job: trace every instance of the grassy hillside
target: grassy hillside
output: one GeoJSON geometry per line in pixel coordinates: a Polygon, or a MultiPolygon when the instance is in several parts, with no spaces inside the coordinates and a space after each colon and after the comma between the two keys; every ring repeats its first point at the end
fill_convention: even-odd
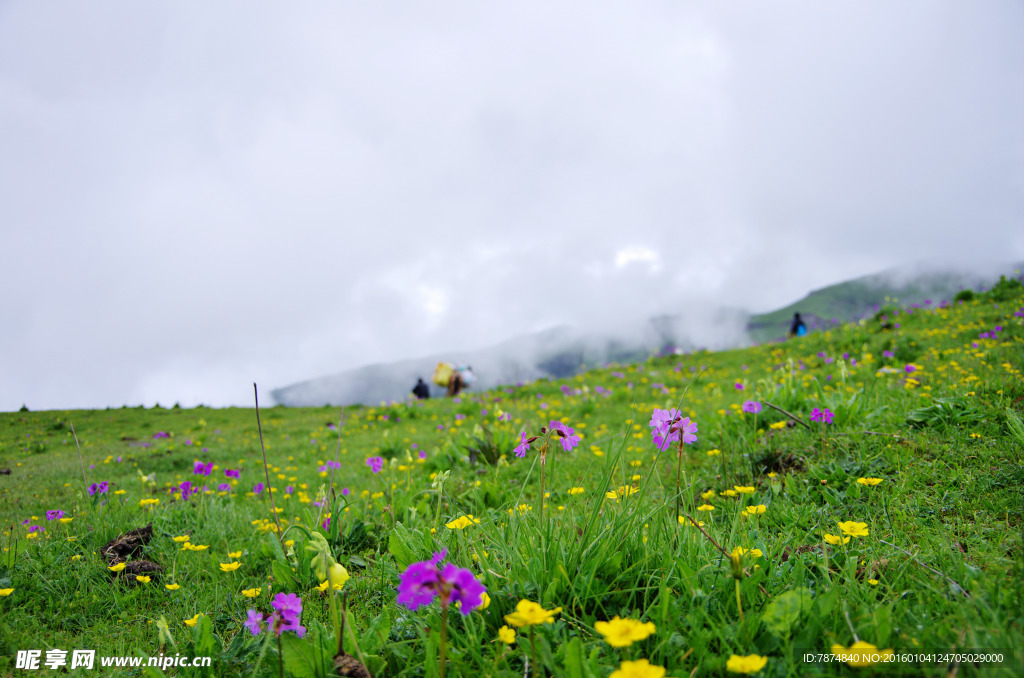
{"type": "MultiPolygon", "coordinates": [[[[260,411],[266,468],[254,410],[202,408],[10,413],[0,415],[0,673],[16,674],[17,650],[32,650],[89,649],[102,657],[210,656],[211,667],[168,667],[167,676],[327,675],[337,648],[342,595],[347,607],[343,649],[380,676],[519,676],[721,676],[743,670],[759,676],[952,675],[1013,676],[1024,670],[1024,555],[1022,551],[1024,299],[1019,283],[1006,281],[982,296],[943,308],[904,309],[781,344],[716,353],[688,354],[444,400],[345,410],[341,426],[338,408],[266,409],[260,411]],[[281,606],[283,592],[299,596],[303,631],[252,633],[246,623],[281,606]],[[660,449],[652,440],[652,416],[674,407],[697,439],[660,449]],[[835,659],[860,641],[881,651],[874,668],[854,668],[835,659]],[[447,609],[440,597],[422,605],[397,603],[399,585],[406,594],[462,596],[466,610],[447,609]],[[104,548],[117,537],[150,524],[135,551],[104,548]],[[337,594],[321,589],[335,560],[350,576],[337,594]],[[440,573],[428,561],[435,552],[459,569],[440,573]],[[938,653],[982,651],[979,664],[938,653]],[[527,600],[552,614],[512,614],[527,600]],[[537,437],[521,458],[513,451],[524,435],[537,437]],[[567,439],[551,431],[552,420],[574,429],[567,439]],[[474,595],[471,580],[486,586],[487,605],[474,595]]],[[[70,671],[72,675],[164,675],[145,667],[70,671]]]]}

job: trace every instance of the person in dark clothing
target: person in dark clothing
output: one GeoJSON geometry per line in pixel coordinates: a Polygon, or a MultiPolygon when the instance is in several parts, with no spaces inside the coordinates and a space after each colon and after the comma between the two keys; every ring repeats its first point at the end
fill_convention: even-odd
{"type": "Polygon", "coordinates": [[[789,337],[799,336],[803,336],[807,334],[807,328],[799,313],[794,313],[794,316],[789,333],[789,337]]]}
{"type": "Polygon", "coordinates": [[[429,388],[422,378],[418,378],[418,380],[411,392],[419,399],[427,399],[430,397],[429,388]]]}

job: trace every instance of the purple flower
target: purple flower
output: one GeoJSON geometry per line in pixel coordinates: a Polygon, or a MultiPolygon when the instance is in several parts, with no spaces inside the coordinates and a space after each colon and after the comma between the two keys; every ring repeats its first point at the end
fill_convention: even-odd
{"type": "Polygon", "coordinates": [[[427,457],[427,453],[423,450],[420,450],[418,454],[419,459],[423,459],[424,461],[427,457]]]}
{"type": "Polygon", "coordinates": [[[95,495],[98,491],[98,484],[94,483],[88,487],[88,492],[89,496],[91,496],[95,495]]]}
{"type": "Polygon", "coordinates": [[[223,483],[217,486],[219,491],[228,492],[232,489],[231,488],[230,484],[226,483],[223,483]]]}
{"type": "Polygon", "coordinates": [[[299,624],[302,608],[301,599],[295,594],[278,593],[271,603],[276,612],[273,616],[273,629],[278,636],[284,631],[295,631],[297,636],[301,638],[307,629],[299,624]]]}
{"type": "Polygon", "coordinates": [[[248,618],[244,625],[253,635],[259,635],[262,630],[264,619],[263,614],[251,608],[248,612],[248,618]]]}
{"type": "Polygon", "coordinates": [[[744,385],[740,382],[736,382],[735,385],[735,389],[739,391],[745,390],[744,389],[744,385]]]}
{"type": "Polygon", "coordinates": [[[833,420],[834,414],[829,409],[819,410],[819,408],[814,408],[811,414],[810,418],[812,422],[816,422],[820,421],[826,424],[830,424],[833,420]]]}
{"type": "Polygon", "coordinates": [[[458,413],[455,415],[455,419],[458,420],[463,420],[466,418],[465,414],[458,413]]]}
{"type": "Polygon", "coordinates": [[[521,434],[520,443],[514,450],[515,456],[522,458],[530,448],[530,444],[535,438],[528,439],[524,430],[521,434]]]}
{"type": "Polygon", "coordinates": [[[684,444],[691,444],[697,441],[696,434],[698,430],[696,422],[691,422],[689,417],[682,418],[679,410],[674,408],[667,410],[655,409],[649,424],[652,429],[652,440],[660,451],[668,448],[669,444],[680,440],[680,434],[684,444]]]}
{"type": "Polygon", "coordinates": [[[884,350],[883,353],[883,357],[888,358],[893,358],[894,356],[894,352],[890,350],[884,350]]]}
{"type": "Polygon", "coordinates": [[[752,413],[756,414],[762,411],[763,407],[761,402],[756,401],[748,400],[743,403],[742,410],[747,413],[752,413]]]}
{"type": "Polygon", "coordinates": [[[328,530],[331,522],[330,516],[326,517],[322,524],[322,528],[325,530],[328,530]]]}
{"type": "Polygon", "coordinates": [[[578,445],[581,439],[580,436],[576,435],[573,429],[563,424],[559,421],[550,421],[549,428],[553,431],[555,431],[564,450],[569,451],[578,445]]]}
{"type": "Polygon", "coordinates": [[[189,481],[185,481],[180,484],[178,489],[180,490],[182,500],[186,500],[192,495],[198,493],[198,488],[193,487],[192,483],[189,481]]]}
{"type": "Polygon", "coordinates": [[[195,461],[193,468],[193,473],[197,475],[202,475],[206,476],[210,475],[213,466],[213,462],[204,463],[199,461],[195,461]]]}
{"type": "Polygon", "coordinates": [[[240,476],[240,470],[229,469],[225,469],[224,473],[226,477],[238,479],[240,476]]]}
{"type": "Polygon", "coordinates": [[[376,456],[374,457],[368,457],[365,462],[371,469],[374,474],[378,473],[382,470],[384,463],[383,457],[376,456]]]}
{"type": "Polygon", "coordinates": [[[65,513],[61,510],[48,510],[46,513],[47,520],[51,521],[59,519],[64,517],[65,513]]]}
{"type": "Polygon", "coordinates": [[[187,446],[189,446],[193,444],[192,440],[190,439],[186,439],[184,443],[187,446]]]}
{"type": "Polygon", "coordinates": [[[170,434],[166,432],[162,431],[159,431],[153,435],[153,438],[156,439],[170,438],[170,434]]]}
{"type": "Polygon", "coordinates": [[[433,559],[411,563],[401,576],[396,602],[413,611],[431,603],[435,597],[439,597],[443,607],[458,603],[461,614],[468,616],[471,611],[482,605],[482,594],[486,592],[485,586],[477,580],[470,570],[458,567],[451,563],[446,564],[442,571],[438,572],[438,566],[445,556],[446,550],[435,554],[433,559]]]}
{"type": "Polygon", "coordinates": [[[912,364],[909,364],[905,365],[904,369],[906,373],[912,373],[916,371],[916,366],[912,364]]]}
{"type": "Polygon", "coordinates": [[[253,488],[253,492],[256,494],[260,494],[266,486],[261,482],[258,482],[253,488]]]}
{"type": "Polygon", "coordinates": [[[350,491],[348,487],[346,487],[342,489],[341,494],[344,496],[348,496],[350,493],[350,491]]]}

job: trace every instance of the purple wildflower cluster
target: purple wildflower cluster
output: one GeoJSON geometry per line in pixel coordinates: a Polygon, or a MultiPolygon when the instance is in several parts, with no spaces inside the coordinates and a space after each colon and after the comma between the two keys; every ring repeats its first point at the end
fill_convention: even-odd
{"type": "Polygon", "coordinates": [[[828,409],[821,410],[818,408],[814,408],[810,416],[811,422],[818,422],[820,421],[826,424],[831,424],[835,415],[828,409]]]}
{"type": "Polygon", "coordinates": [[[240,470],[230,469],[225,469],[224,474],[227,477],[236,479],[240,478],[240,470]]]}
{"type": "Polygon", "coordinates": [[[565,451],[569,451],[578,445],[581,440],[580,436],[576,435],[573,428],[567,426],[558,421],[551,421],[548,428],[557,435],[562,446],[565,451]]]}
{"type": "Polygon", "coordinates": [[[670,443],[679,441],[681,435],[683,444],[692,444],[698,440],[696,434],[698,430],[697,423],[691,421],[689,417],[682,417],[679,410],[674,408],[667,410],[655,409],[649,424],[652,430],[652,439],[659,450],[666,450],[670,443]]]}
{"type": "Polygon", "coordinates": [[[153,435],[153,439],[163,439],[170,438],[170,434],[168,432],[162,431],[158,431],[153,435]]]}
{"type": "Polygon", "coordinates": [[[437,596],[444,608],[460,602],[459,610],[465,616],[483,604],[483,595],[486,591],[486,587],[478,581],[470,570],[447,563],[440,571],[438,567],[448,551],[435,552],[432,559],[411,563],[401,576],[396,602],[413,611],[432,602],[437,596]]]}
{"type": "Polygon", "coordinates": [[[368,457],[365,462],[371,469],[374,474],[381,472],[384,464],[383,458],[378,456],[368,457]]]}
{"type": "Polygon", "coordinates": [[[89,496],[93,496],[97,494],[104,494],[108,491],[109,485],[108,481],[103,481],[99,483],[92,483],[88,488],[88,492],[89,496]]]}
{"type": "Polygon", "coordinates": [[[61,510],[47,510],[46,513],[46,517],[48,521],[58,520],[64,517],[65,513],[61,510]]]}
{"type": "Polygon", "coordinates": [[[336,461],[329,460],[323,465],[319,466],[318,471],[323,472],[327,471],[328,469],[332,469],[339,470],[341,467],[341,463],[336,461]]]}
{"type": "Polygon", "coordinates": [[[178,487],[178,489],[181,493],[181,498],[183,501],[200,492],[198,487],[193,485],[190,481],[183,481],[178,487]]]}
{"type": "Polygon", "coordinates": [[[746,400],[742,406],[742,410],[747,413],[752,413],[756,414],[761,412],[763,408],[762,403],[758,401],[746,400]]]}
{"type": "Polygon", "coordinates": [[[209,476],[212,471],[213,462],[204,463],[200,461],[194,461],[193,472],[196,476],[197,475],[209,476]]]}
{"type": "Polygon", "coordinates": [[[268,615],[253,609],[248,610],[248,618],[244,625],[254,635],[259,635],[264,629],[278,636],[285,631],[295,631],[297,636],[302,638],[307,629],[298,623],[302,612],[302,600],[295,594],[278,593],[272,602],[274,612],[268,615]]]}

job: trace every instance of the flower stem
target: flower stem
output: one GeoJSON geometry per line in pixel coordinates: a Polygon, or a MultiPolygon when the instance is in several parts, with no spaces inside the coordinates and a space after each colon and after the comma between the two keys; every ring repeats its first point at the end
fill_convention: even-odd
{"type": "Polygon", "coordinates": [[[277,636],[277,641],[279,652],[279,678],[283,678],[283,650],[282,645],[279,632],[277,636]]]}
{"type": "Polygon", "coordinates": [[[743,610],[742,606],[740,590],[740,583],[739,579],[735,579],[735,584],[736,598],[741,624],[741,626],[744,622],[743,610]]]}
{"type": "Polygon", "coordinates": [[[535,642],[534,629],[532,625],[529,627],[530,633],[531,654],[532,662],[535,670],[535,672],[538,666],[536,658],[536,647],[535,642]]]}
{"type": "Polygon", "coordinates": [[[447,617],[448,611],[448,605],[442,605],[441,621],[440,642],[439,665],[439,674],[440,678],[445,678],[446,658],[447,617]]]}

